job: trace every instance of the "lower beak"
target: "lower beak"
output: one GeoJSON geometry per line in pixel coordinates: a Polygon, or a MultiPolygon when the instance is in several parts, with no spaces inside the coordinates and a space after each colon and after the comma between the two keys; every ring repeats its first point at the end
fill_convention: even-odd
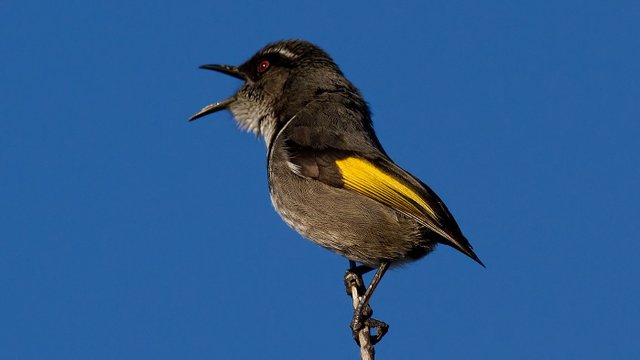
{"type": "Polygon", "coordinates": [[[235,96],[223,100],[206,106],[197,113],[190,117],[188,121],[192,121],[212,113],[222,110],[228,109],[228,106],[236,100],[235,96]]]}
{"type": "MultiPolygon", "coordinates": [[[[190,117],[189,121],[195,120],[199,118],[218,111],[228,109],[229,105],[235,101],[237,97],[233,96],[224,100],[208,105],[202,109],[197,113],[190,117]]],[[[234,77],[246,81],[246,76],[238,67],[226,65],[211,64],[207,65],[200,66],[201,69],[211,70],[220,72],[234,77]]]]}

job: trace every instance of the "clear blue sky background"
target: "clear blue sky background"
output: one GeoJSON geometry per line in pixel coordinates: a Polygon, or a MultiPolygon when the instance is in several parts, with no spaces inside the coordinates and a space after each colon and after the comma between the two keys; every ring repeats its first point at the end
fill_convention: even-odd
{"type": "Polygon", "coordinates": [[[188,123],[187,118],[206,104],[230,95],[240,85],[236,79],[196,69],[201,63],[240,63],[269,41],[292,38],[305,38],[324,47],[370,102],[378,135],[392,157],[439,192],[488,267],[484,269],[447,246],[411,266],[388,273],[372,303],[378,317],[391,324],[391,332],[378,347],[379,359],[639,359],[640,309],[638,216],[640,212],[640,4],[635,1],[508,1],[368,2],[328,1],[303,2],[189,1],[0,1],[0,359],[345,359],[358,357],[347,326],[352,312],[341,281],[347,261],[308,242],[287,227],[271,208],[266,181],[264,143],[238,130],[227,112],[188,123]]]}

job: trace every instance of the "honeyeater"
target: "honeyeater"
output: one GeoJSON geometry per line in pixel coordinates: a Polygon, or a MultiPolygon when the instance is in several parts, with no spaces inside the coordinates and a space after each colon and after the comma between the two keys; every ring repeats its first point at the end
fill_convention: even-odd
{"type": "Polygon", "coordinates": [[[449,245],[482,265],[445,204],[428,186],[392,161],[381,145],[373,129],[370,111],[360,92],[344,75],[329,55],[316,45],[299,39],[268,44],[240,66],[218,65],[205,65],[200,68],[221,72],[242,80],[243,84],[233,96],[205,107],[189,119],[193,120],[220,110],[230,110],[240,127],[263,137],[267,146],[267,167],[270,196],[274,207],[286,223],[304,237],[321,246],[361,264],[361,269],[378,269],[354,317],[351,328],[356,331],[363,326],[363,310],[381,277],[390,266],[420,259],[432,251],[437,244],[449,245]]]}

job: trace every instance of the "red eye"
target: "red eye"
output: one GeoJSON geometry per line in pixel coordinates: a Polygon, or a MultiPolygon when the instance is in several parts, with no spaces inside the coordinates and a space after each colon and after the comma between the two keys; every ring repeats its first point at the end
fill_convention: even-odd
{"type": "Polygon", "coordinates": [[[264,60],[262,61],[261,61],[258,67],[259,74],[260,73],[264,73],[270,66],[270,64],[268,60],[264,60]]]}

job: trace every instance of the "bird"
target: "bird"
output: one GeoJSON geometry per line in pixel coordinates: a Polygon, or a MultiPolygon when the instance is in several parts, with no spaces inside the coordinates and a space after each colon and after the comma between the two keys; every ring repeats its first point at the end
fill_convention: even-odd
{"type": "Polygon", "coordinates": [[[377,285],[389,268],[415,261],[432,252],[438,243],[450,246],[484,266],[443,201],[431,188],[394,162],[384,150],[373,128],[371,113],[361,93],[346,77],[330,55],[317,45],[303,40],[284,40],[268,44],[239,66],[215,64],[203,65],[201,69],[216,71],[244,81],[233,96],[206,106],[189,118],[190,122],[221,110],[230,111],[240,128],[264,138],[267,149],[267,173],[270,197],[275,210],[290,227],[309,240],[348,259],[353,270],[357,269],[361,274],[371,270],[378,269],[354,313],[350,326],[354,334],[367,323],[366,307],[377,285]]]}

